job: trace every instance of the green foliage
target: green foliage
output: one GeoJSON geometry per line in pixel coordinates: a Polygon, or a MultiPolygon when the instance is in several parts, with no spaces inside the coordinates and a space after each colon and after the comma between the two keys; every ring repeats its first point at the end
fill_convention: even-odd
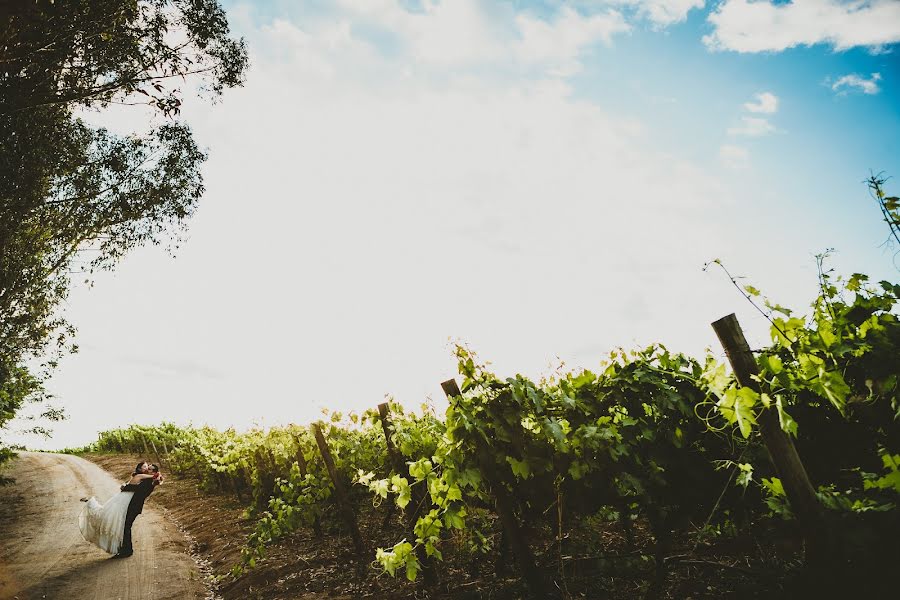
{"type": "Polygon", "coordinates": [[[871,195],[878,205],[883,219],[889,228],[890,234],[885,243],[888,248],[895,249],[900,253],[900,198],[893,196],[887,196],[883,189],[883,184],[887,181],[880,175],[871,175],[867,182],[871,195]]]}
{"type": "Polygon", "coordinates": [[[431,456],[408,462],[409,471],[380,480],[362,472],[357,480],[383,499],[392,493],[401,509],[408,504],[410,487],[422,486],[431,504],[421,511],[411,540],[403,539],[390,550],[379,549],[376,558],[385,571],[392,574],[404,566],[407,577],[414,577],[421,567],[413,551],[420,544],[429,556],[442,557],[443,531],[452,531],[458,545],[475,547],[491,534],[471,522],[470,517],[483,514],[496,487],[502,486],[512,492],[520,519],[535,523],[564,494],[574,515],[587,516],[609,507],[648,517],[660,530],[707,509],[726,480],[712,465],[712,458],[728,457],[733,450],[727,437],[708,434],[705,424],[694,415],[694,407],[706,397],[695,381],[702,369],[695,361],[657,346],[634,352],[615,351],[601,373],[579,372],[536,383],[520,375],[502,380],[476,363],[475,357],[461,346],[456,349],[463,381],[463,395],[453,399],[446,413],[444,432],[429,439],[437,443],[431,456]]]}
{"type": "MultiPolygon", "coordinates": [[[[753,438],[761,411],[776,410],[783,429],[796,438],[796,445],[812,481],[818,484],[819,497],[825,507],[838,512],[855,513],[890,510],[898,500],[893,458],[900,449],[900,387],[900,322],[897,315],[900,286],[884,280],[873,286],[862,273],[840,278],[825,267],[827,253],[817,257],[820,289],[808,317],[798,316],[791,310],[762,298],[771,323],[772,345],[757,352],[759,392],[739,386],[723,367],[710,358],[700,380],[715,401],[710,423],[720,419],[724,426],[736,427],[743,438],[753,438]]],[[[777,478],[760,480],[772,515],[791,518],[790,510],[777,478]]],[[[745,285],[748,297],[761,298],[760,291],[745,285]]]]}
{"type": "Polygon", "coordinates": [[[881,457],[886,473],[880,476],[876,476],[870,475],[865,477],[864,488],[869,489],[892,490],[900,495],[900,454],[892,455],[886,452],[882,452],[881,457]]]}
{"type": "MultiPolygon", "coordinates": [[[[0,447],[0,468],[1,470],[3,465],[16,455],[14,449],[9,447],[0,447]]],[[[15,482],[14,478],[4,477],[0,472],[0,486],[7,485],[15,482]]]]}
{"type": "Polygon", "coordinates": [[[2,427],[15,416],[16,412],[28,401],[41,401],[45,393],[40,379],[36,377],[23,366],[13,365],[7,365],[0,362],[0,402],[0,427],[2,427]]]}
{"type": "Polygon", "coordinates": [[[765,503],[770,508],[770,514],[780,517],[785,520],[793,518],[793,514],[790,508],[784,488],[780,479],[776,477],[770,478],[763,478],[760,483],[766,493],[765,503]]]}
{"type": "MultiPolygon", "coordinates": [[[[303,430],[294,434],[295,445],[290,456],[303,454],[307,472],[302,472],[298,461],[291,463],[287,476],[277,478],[267,503],[268,509],[261,513],[255,528],[242,552],[242,561],[231,572],[238,576],[246,567],[253,568],[257,560],[265,555],[265,546],[302,527],[308,527],[324,516],[332,501],[333,483],[323,464],[315,441],[308,431],[303,430]]],[[[362,467],[381,472],[384,467],[386,447],[380,428],[375,426],[374,411],[369,411],[361,418],[352,412],[345,421],[340,413],[331,413],[329,422],[320,424],[339,475],[345,488],[362,467]]]]}
{"type": "MultiPolygon", "coordinates": [[[[49,397],[43,386],[44,376],[38,376],[23,366],[9,363],[0,359],[0,432],[12,420],[23,406],[30,403],[42,403],[49,397]]],[[[41,424],[48,421],[58,421],[64,418],[65,414],[61,409],[48,405],[44,405],[39,413],[23,418],[21,432],[37,434],[48,436],[50,432],[41,424]]],[[[15,454],[0,444],[0,467],[15,454]]],[[[0,483],[9,481],[0,477],[0,483]]]]}

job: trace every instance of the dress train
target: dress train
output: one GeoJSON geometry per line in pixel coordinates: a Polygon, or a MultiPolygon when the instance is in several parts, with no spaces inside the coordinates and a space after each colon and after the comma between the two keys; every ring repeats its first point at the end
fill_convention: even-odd
{"type": "Polygon", "coordinates": [[[135,492],[119,492],[102,505],[96,498],[92,497],[88,500],[83,508],[79,517],[79,528],[85,540],[94,544],[103,550],[111,554],[116,554],[122,544],[127,510],[134,493],[135,492]]]}

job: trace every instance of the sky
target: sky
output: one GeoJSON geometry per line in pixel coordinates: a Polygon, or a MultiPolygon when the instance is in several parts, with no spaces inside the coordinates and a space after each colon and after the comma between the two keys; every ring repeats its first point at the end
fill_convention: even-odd
{"type": "MultiPolygon", "coordinates": [[[[899,259],[881,245],[889,233],[863,181],[874,171],[900,177],[900,2],[893,0],[608,0],[521,2],[374,0],[224,2],[233,31],[247,40],[251,62],[244,87],[227,91],[217,104],[188,99],[182,113],[210,157],[203,169],[207,191],[174,258],[159,247],[140,248],[90,286],[74,285],[64,313],[78,328],[79,353],[65,358],[47,387],[70,416],[49,440],[23,439],[31,447],[56,448],[86,444],[107,428],[164,421],[240,428],[315,421],[323,407],[340,411],[372,409],[388,395],[412,408],[429,398],[441,407],[440,382],[456,374],[451,345],[464,342],[501,375],[541,376],[557,368],[595,368],[610,350],[658,343],[700,357],[707,347],[721,356],[710,322],[735,311],[755,348],[767,343],[767,324],[740,296],[722,272],[702,269],[714,257],[781,304],[804,310],[816,294],[815,255],[831,247],[834,270],[897,281],[899,259]]],[[[120,107],[85,118],[123,133],[148,129],[147,117],[134,107],[120,107]]]]}

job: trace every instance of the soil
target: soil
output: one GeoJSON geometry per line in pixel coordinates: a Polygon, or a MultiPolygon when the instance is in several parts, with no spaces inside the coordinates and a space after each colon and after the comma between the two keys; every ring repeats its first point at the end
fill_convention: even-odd
{"type": "Polygon", "coordinates": [[[193,600],[209,597],[200,569],[188,553],[188,545],[180,531],[150,501],[136,521],[133,530],[135,554],[128,559],[115,559],[83,539],[78,528],[78,516],[83,506],[80,497],[96,496],[102,503],[118,491],[119,481],[125,479],[133,466],[114,470],[116,478],[97,466],[76,456],[22,452],[4,471],[4,475],[15,479],[15,483],[0,487],[0,599],[143,600],[193,600]]]}

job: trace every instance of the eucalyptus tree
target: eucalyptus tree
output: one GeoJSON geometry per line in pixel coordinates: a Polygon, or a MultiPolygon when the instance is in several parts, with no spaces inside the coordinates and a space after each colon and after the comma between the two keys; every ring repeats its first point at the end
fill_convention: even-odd
{"type": "Polygon", "coordinates": [[[185,93],[195,93],[212,102],[227,88],[241,85],[248,65],[245,41],[232,36],[226,14],[217,0],[15,0],[0,7],[0,428],[28,399],[41,397],[44,367],[52,368],[61,352],[74,350],[73,329],[60,314],[59,305],[66,296],[73,276],[111,268],[129,251],[146,243],[159,244],[178,239],[204,191],[200,167],[206,156],[179,115],[185,93]],[[88,110],[101,110],[113,104],[144,105],[161,118],[145,134],[121,136],[91,125],[79,116],[88,110]]]}

